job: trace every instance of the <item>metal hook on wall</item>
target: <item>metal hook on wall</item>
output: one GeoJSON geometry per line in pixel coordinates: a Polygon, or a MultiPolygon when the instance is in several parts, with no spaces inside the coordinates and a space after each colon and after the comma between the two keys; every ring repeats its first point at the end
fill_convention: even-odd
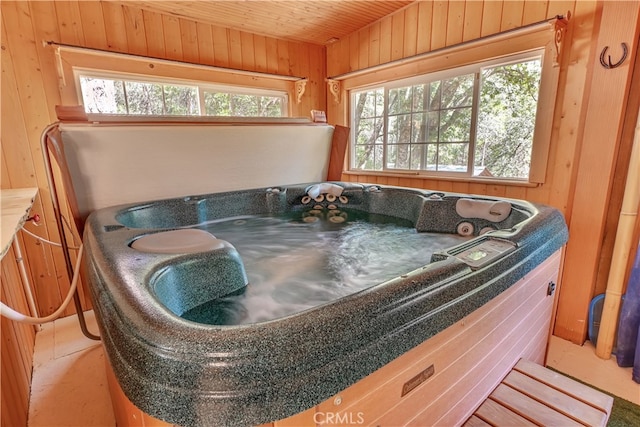
{"type": "Polygon", "coordinates": [[[618,62],[614,63],[611,62],[611,57],[612,56],[608,55],[608,62],[605,62],[605,56],[609,46],[605,46],[601,53],[600,58],[600,62],[603,67],[607,69],[611,69],[619,67],[626,60],[628,53],[628,48],[627,44],[623,42],[621,44],[623,51],[622,58],[618,62]]]}

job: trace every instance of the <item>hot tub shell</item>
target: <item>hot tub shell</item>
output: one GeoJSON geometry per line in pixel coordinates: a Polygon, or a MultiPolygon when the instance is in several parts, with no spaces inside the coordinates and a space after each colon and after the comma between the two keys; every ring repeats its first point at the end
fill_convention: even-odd
{"type": "Polygon", "coordinates": [[[233,290],[223,286],[212,292],[207,283],[221,274],[219,261],[224,254],[218,251],[190,254],[153,254],[136,251],[128,245],[142,235],[196,225],[214,219],[243,215],[274,214],[307,208],[301,203],[309,184],[228,192],[117,206],[92,212],[85,226],[85,263],[94,307],[110,366],[127,398],[144,412],[168,422],[183,425],[253,425],[282,419],[314,407],[422,344],[502,294],[559,250],[567,241],[567,228],[561,214],[553,208],[510,199],[511,215],[499,222],[458,216],[455,206],[460,198],[483,201],[500,199],[385,186],[336,183],[342,187],[351,209],[409,219],[419,231],[455,233],[461,222],[470,222],[477,231],[489,226],[496,230],[434,255],[430,264],[341,299],[287,317],[249,325],[226,326],[206,325],[183,320],[157,293],[155,286],[162,272],[174,268],[177,286],[196,287],[204,298],[218,298],[233,290]],[[469,250],[491,242],[505,242],[513,248],[485,265],[477,265],[463,258],[469,250]],[[192,263],[196,270],[177,268],[192,263]]]}

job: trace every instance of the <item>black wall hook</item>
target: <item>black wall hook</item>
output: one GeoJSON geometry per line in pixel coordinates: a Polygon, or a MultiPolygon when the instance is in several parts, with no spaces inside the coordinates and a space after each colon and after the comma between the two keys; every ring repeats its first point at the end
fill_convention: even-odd
{"type": "Polygon", "coordinates": [[[607,51],[609,47],[605,46],[601,53],[600,58],[600,62],[603,67],[607,69],[611,69],[619,67],[626,60],[628,53],[628,49],[627,44],[623,42],[621,44],[623,51],[622,58],[618,62],[614,63],[611,62],[611,57],[612,56],[608,55],[608,62],[605,62],[605,56],[607,51]]]}

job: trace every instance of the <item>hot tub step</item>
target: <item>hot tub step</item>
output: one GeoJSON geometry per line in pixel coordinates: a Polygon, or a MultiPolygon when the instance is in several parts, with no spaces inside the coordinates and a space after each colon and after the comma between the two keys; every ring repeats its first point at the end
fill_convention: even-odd
{"type": "Polygon", "coordinates": [[[568,426],[572,425],[605,426],[609,417],[613,403],[612,397],[527,360],[521,359],[476,411],[465,423],[466,427],[487,425],[494,426],[519,425],[559,425],[568,426]]]}

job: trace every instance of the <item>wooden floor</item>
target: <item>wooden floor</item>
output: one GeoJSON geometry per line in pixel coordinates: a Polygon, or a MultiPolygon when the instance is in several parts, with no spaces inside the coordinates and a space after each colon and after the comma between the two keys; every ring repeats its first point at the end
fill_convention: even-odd
{"type": "Polygon", "coordinates": [[[534,426],[538,425],[553,426],[606,426],[613,404],[612,397],[552,370],[526,360],[520,360],[511,371],[464,425],[464,427],[497,426],[534,426]]]}
{"type": "MultiPolygon", "coordinates": [[[[75,317],[68,317],[44,326],[37,336],[29,420],[29,427],[61,427],[78,426],[115,427],[115,420],[106,383],[106,376],[104,368],[104,356],[100,343],[85,338],[81,333],[75,317]]],[[[552,336],[548,358],[548,364],[558,370],[632,402],[640,405],[640,385],[631,380],[631,368],[619,368],[613,358],[607,361],[597,358],[592,345],[588,342],[582,347],[552,336]]],[[[98,332],[91,312],[87,318],[91,331],[98,332]]]]}

